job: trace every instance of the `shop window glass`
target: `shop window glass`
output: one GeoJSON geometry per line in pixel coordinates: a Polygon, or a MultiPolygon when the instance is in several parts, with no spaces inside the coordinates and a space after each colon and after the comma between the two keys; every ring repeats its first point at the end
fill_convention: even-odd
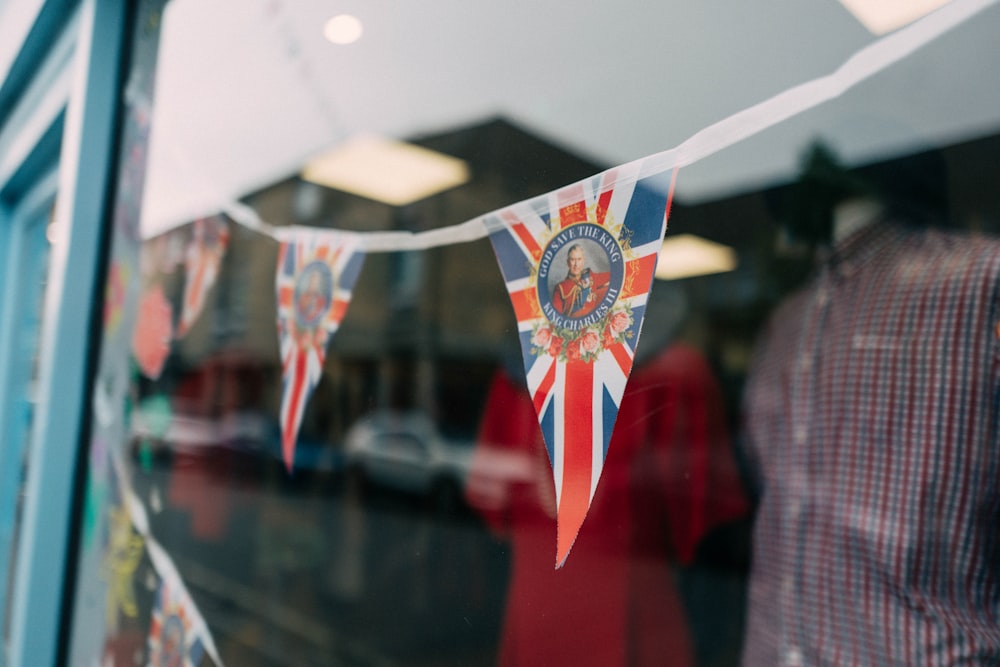
{"type": "MultiPolygon", "coordinates": [[[[960,1],[884,37],[871,33],[846,6],[829,2],[765,20],[747,8],[531,5],[476,9],[455,3],[365,8],[356,44],[327,43],[321,4],[268,1],[243,7],[173,0],[145,3],[137,14],[105,305],[104,340],[94,399],[106,409],[91,434],[70,654],[79,663],[111,657],[118,665],[182,655],[193,665],[669,664],[673,665],[956,664],[1000,659],[996,625],[997,409],[1000,386],[1000,201],[995,190],[1000,101],[990,79],[999,11],[960,1]],[[633,290],[632,268],[616,281],[612,252],[601,262],[599,233],[554,252],[552,281],[542,290],[537,266],[522,277],[553,310],[529,325],[508,292],[512,280],[478,217],[523,201],[547,225],[538,197],[681,144],[669,191],[633,177],[632,199],[671,210],[660,269],[649,293],[619,309],[613,292],[633,290]],[[545,406],[533,363],[589,363],[611,348],[627,351],[632,372],[619,399],[611,390],[555,419],[545,406]],[[578,534],[560,540],[569,464],[552,440],[602,418],[615,422],[613,436],[586,452],[603,467],[578,534]],[[736,142],[758,113],[713,123],[809,80],[817,83],[764,108],[775,122],[736,142]],[[863,71],[841,95],[819,95],[863,71]]],[[[599,190],[580,215],[605,216],[599,190]]]]}

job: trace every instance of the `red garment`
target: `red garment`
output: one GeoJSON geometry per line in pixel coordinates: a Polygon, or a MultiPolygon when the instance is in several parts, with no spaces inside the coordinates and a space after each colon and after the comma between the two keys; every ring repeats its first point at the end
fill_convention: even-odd
{"type": "Polygon", "coordinates": [[[225,410],[235,405],[234,396],[238,395],[239,374],[222,360],[205,362],[201,371],[188,376],[179,386],[173,398],[173,408],[178,416],[200,425],[203,431],[188,442],[172,441],[168,444],[173,448],[171,472],[168,483],[167,501],[172,509],[191,511],[191,534],[198,539],[217,542],[223,540],[231,512],[232,498],[227,478],[231,473],[234,455],[232,451],[220,446],[217,430],[221,421],[216,410],[225,410]]]}
{"type": "Polygon", "coordinates": [[[225,482],[225,472],[231,464],[230,457],[220,449],[211,452],[199,453],[176,452],[173,456],[173,463],[168,486],[168,501],[174,510],[188,510],[191,514],[191,534],[198,539],[217,542],[224,538],[231,511],[231,493],[225,482]]]}
{"type": "Polygon", "coordinates": [[[607,294],[610,284],[610,272],[590,273],[585,287],[584,281],[568,277],[559,283],[553,292],[552,297],[553,306],[558,313],[575,318],[581,318],[591,313],[604,299],[607,294]]]}
{"type": "Polygon", "coordinates": [[[467,489],[469,502],[479,510],[495,533],[512,541],[513,563],[499,664],[504,665],[692,665],[692,643],[669,563],[692,561],[699,540],[714,526],[744,516],[749,510],[727,440],[720,391],[703,357],[689,346],[673,345],[651,363],[633,373],[625,393],[597,492],[570,556],[562,569],[553,570],[556,544],[554,485],[534,407],[524,387],[500,372],[492,386],[467,489]]]}

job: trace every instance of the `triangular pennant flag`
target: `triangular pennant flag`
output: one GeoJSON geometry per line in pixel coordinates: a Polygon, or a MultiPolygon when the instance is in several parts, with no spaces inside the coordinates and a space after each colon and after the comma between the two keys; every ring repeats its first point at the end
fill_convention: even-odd
{"type": "Polygon", "coordinates": [[[174,665],[181,667],[197,667],[201,662],[205,647],[199,632],[203,625],[200,621],[200,614],[194,606],[189,594],[180,581],[164,578],[160,584],[152,615],[148,640],[149,647],[148,666],[174,665]]]}
{"type": "Polygon", "coordinates": [[[158,379],[169,356],[171,343],[173,336],[173,310],[160,284],[155,284],[146,290],[140,298],[136,323],[132,341],[133,355],[142,373],[150,379],[158,379]]]}
{"type": "Polygon", "coordinates": [[[618,409],[632,365],[671,201],[675,169],[643,175],[640,164],[632,163],[537,198],[503,209],[487,217],[490,238],[514,306],[528,385],[544,437],[555,482],[557,511],[557,569],[565,562],[588,511],[599,480],[618,409]]]}
{"type": "Polygon", "coordinates": [[[353,233],[297,228],[283,231],[279,252],[277,274],[277,319],[283,369],[283,381],[281,407],[282,451],[286,466],[290,472],[293,465],[296,440],[308,398],[321,376],[327,344],[345,315],[364,257],[361,247],[361,236],[353,233]]]}
{"type": "Polygon", "coordinates": [[[178,326],[178,337],[186,334],[202,310],[207,293],[215,283],[221,262],[229,243],[229,230],[226,221],[220,216],[195,220],[193,235],[185,256],[185,266],[186,274],[181,316],[178,326]]]}

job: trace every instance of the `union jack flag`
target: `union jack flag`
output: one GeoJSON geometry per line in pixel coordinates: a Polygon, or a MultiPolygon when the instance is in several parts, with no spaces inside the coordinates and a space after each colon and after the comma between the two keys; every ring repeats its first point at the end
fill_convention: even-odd
{"type": "Polygon", "coordinates": [[[180,321],[178,327],[178,337],[186,334],[202,310],[207,293],[215,283],[221,262],[229,241],[229,231],[227,223],[221,216],[199,219],[195,221],[192,240],[188,247],[185,258],[186,279],[180,321]]]}
{"type": "Polygon", "coordinates": [[[149,650],[148,667],[197,667],[201,662],[205,649],[200,633],[203,622],[188,593],[181,582],[164,579],[160,583],[152,616],[148,640],[149,650]]]}
{"type": "Polygon", "coordinates": [[[293,468],[296,439],[309,396],[322,375],[327,345],[345,315],[363,260],[359,235],[345,232],[299,228],[282,229],[277,274],[277,321],[283,369],[283,381],[280,417],[281,421],[283,459],[289,471],[293,468]]]}
{"type": "Polygon", "coordinates": [[[618,409],[631,369],[658,256],[666,226],[676,169],[644,175],[639,164],[631,164],[604,172],[592,178],[491,214],[486,222],[517,318],[527,382],[537,412],[554,477],[557,509],[557,568],[563,565],[583,523],[598,484],[618,409]]]}

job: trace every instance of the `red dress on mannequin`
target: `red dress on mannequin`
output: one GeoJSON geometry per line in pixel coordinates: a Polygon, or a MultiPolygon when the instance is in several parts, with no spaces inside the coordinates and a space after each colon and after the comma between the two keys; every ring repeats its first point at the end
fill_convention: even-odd
{"type": "Polygon", "coordinates": [[[565,565],[555,571],[556,525],[552,475],[534,408],[525,388],[501,371],[491,389],[467,489],[468,497],[497,535],[511,540],[513,557],[499,663],[503,665],[693,665],[691,638],[670,564],[691,562],[700,539],[713,527],[745,515],[749,508],[730,449],[719,389],[704,358],[695,349],[679,344],[665,349],[659,356],[633,373],[625,393],[601,478],[587,518],[565,565]]]}

